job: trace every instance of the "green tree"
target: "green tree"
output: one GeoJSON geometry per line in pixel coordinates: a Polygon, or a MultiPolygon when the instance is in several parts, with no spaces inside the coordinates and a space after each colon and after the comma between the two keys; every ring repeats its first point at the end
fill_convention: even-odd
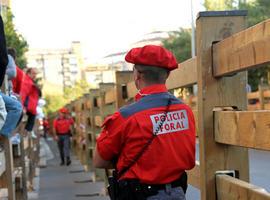
{"type": "MultiPolygon", "coordinates": [[[[229,10],[234,9],[247,10],[248,12],[247,21],[248,23],[248,27],[252,26],[269,18],[270,18],[270,1],[268,0],[255,0],[251,1],[237,0],[205,0],[204,7],[205,5],[206,10],[229,10]]],[[[258,89],[258,85],[263,81],[261,80],[267,80],[267,77],[270,72],[270,68],[269,66],[265,66],[257,69],[252,69],[248,71],[248,81],[253,91],[258,89]]]]}
{"type": "Polygon", "coordinates": [[[66,104],[69,102],[64,98],[63,97],[62,95],[47,95],[45,96],[46,104],[44,108],[45,113],[49,115],[50,114],[51,114],[57,111],[58,110],[66,104]]]}
{"type": "MultiPolygon", "coordinates": [[[[270,18],[270,11],[269,13],[270,7],[270,1],[268,0],[258,0],[251,2],[247,3],[243,3],[241,0],[239,3],[239,9],[243,9],[248,11],[248,17],[247,15],[248,25],[249,27],[270,18]]],[[[248,71],[248,81],[251,86],[253,91],[258,89],[258,85],[262,83],[263,81],[268,80],[268,82],[269,82],[270,66],[266,64],[266,66],[256,69],[252,69],[248,71]]]]}
{"type": "Polygon", "coordinates": [[[26,67],[26,63],[27,63],[26,59],[24,55],[27,50],[28,50],[28,46],[27,42],[22,35],[18,33],[18,32],[15,28],[13,21],[13,17],[14,17],[10,9],[7,9],[5,18],[4,19],[5,32],[7,44],[7,47],[12,47],[16,49],[17,56],[16,61],[19,67],[23,68],[26,67]]]}
{"type": "Polygon", "coordinates": [[[80,80],[79,82],[76,82],[74,86],[70,87],[66,87],[64,90],[64,97],[67,101],[71,101],[76,99],[83,95],[84,94],[89,92],[90,87],[88,83],[84,80],[80,80]]]}
{"type": "Polygon", "coordinates": [[[205,7],[207,11],[212,11],[227,10],[231,10],[237,8],[237,0],[205,0],[204,4],[204,8],[205,7]]]}
{"type": "Polygon", "coordinates": [[[173,52],[178,62],[179,63],[184,61],[191,57],[191,31],[190,29],[186,29],[180,28],[179,31],[176,31],[169,33],[169,38],[164,40],[162,43],[163,43],[163,46],[173,52]]]}
{"type": "Polygon", "coordinates": [[[270,6],[270,1],[268,0],[255,0],[257,1],[252,1],[248,3],[245,3],[241,1],[239,3],[239,9],[240,9],[248,10],[248,25],[249,27],[254,25],[265,20],[270,18],[270,10],[269,12],[270,6]]]}

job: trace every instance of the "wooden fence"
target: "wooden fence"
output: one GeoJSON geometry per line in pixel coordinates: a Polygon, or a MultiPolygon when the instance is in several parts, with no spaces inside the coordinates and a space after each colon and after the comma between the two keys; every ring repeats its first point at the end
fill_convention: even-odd
{"type": "MultiPolygon", "coordinates": [[[[199,143],[200,158],[193,170],[188,171],[190,184],[200,189],[201,199],[206,200],[218,199],[223,200],[241,199],[248,200],[270,199],[270,194],[249,183],[248,147],[263,150],[270,150],[270,129],[269,125],[270,111],[247,110],[247,95],[246,91],[247,79],[247,70],[270,62],[270,20],[265,21],[253,27],[245,29],[247,12],[243,11],[222,11],[218,12],[199,12],[196,24],[196,32],[197,56],[179,64],[180,68],[172,72],[167,82],[168,89],[172,91],[175,89],[198,84],[198,90],[196,113],[197,132],[199,143]]],[[[136,91],[131,72],[116,72],[116,84],[100,84],[100,90],[92,90],[84,96],[68,105],[70,109],[74,111],[76,120],[76,129],[74,139],[74,147],[78,155],[90,169],[96,171],[95,175],[105,181],[104,171],[94,169],[92,165],[92,159],[95,140],[99,133],[103,119],[120,107],[133,101],[136,91]]],[[[249,93],[249,98],[253,95],[249,93]]]]}
{"type": "MultiPolygon", "coordinates": [[[[12,132],[20,134],[20,142],[15,144],[11,143],[10,139],[3,137],[0,138],[0,142],[4,145],[4,149],[0,153],[0,199],[17,200],[28,200],[28,191],[33,190],[33,180],[36,175],[36,168],[38,167],[39,159],[39,136],[38,123],[35,123],[34,131],[35,131],[37,137],[32,137],[32,135],[27,134],[24,128],[26,121],[26,116],[24,116],[18,127],[12,132]]],[[[5,91],[5,84],[3,84],[3,88],[0,90],[5,91]]]]}

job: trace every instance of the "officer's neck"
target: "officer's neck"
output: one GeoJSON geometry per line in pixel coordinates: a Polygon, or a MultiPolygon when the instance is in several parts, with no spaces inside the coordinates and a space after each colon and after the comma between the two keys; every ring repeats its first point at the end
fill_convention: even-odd
{"type": "Polygon", "coordinates": [[[137,89],[140,90],[147,87],[159,84],[166,84],[164,83],[150,83],[142,82],[137,85],[137,89]]]}

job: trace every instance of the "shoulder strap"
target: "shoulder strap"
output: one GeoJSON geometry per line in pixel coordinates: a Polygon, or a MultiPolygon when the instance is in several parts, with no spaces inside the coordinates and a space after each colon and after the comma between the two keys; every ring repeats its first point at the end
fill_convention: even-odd
{"type": "Polygon", "coordinates": [[[166,116],[169,110],[169,108],[171,104],[171,97],[169,97],[168,103],[165,110],[164,115],[165,117],[162,117],[160,122],[157,128],[150,139],[148,141],[143,147],[141,150],[128,165],[121,170],[117,173],[117,177],[118,179],[126,173],[139,159],[147,149],[148,147],[153,141],[163,124],[165,120],[166,120],[166,116]]]}

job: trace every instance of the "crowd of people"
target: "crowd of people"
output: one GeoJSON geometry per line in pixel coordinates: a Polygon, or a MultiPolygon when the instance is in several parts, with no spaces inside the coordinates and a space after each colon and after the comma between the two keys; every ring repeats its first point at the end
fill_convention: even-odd
{"type": "Polygon", "coordinates": [[[40,87],[37,83],[37,70],[34,68],[26,68],[26,70],[21,69],[16,62],[16,52],[15,48],[7,47],[6,44],[5,34],[3,21],[0,15],[0,84],[1,88],[0,97],[0,137],[5,137],[10,138],[13,134],[15,129],[19,124],[25,114],[27,117],[26,123],[22,134],[35,136],[33,129],[36,121],[36,117],[42,115],[42,111],[37,112],[37,108],[42,95],[40,87]]]}

